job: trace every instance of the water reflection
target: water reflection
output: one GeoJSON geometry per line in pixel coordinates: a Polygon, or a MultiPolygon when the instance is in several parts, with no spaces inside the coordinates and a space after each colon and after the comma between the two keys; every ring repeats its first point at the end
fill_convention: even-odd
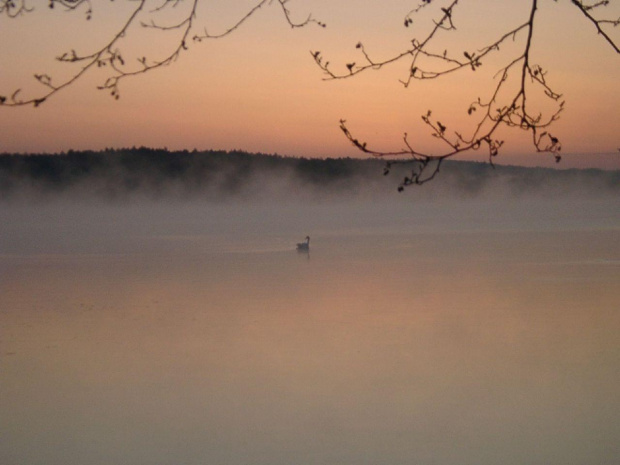
{"type": "Polygon", "coordinates": [[[312,261],[302,260],[282,235],[265,236],[251,247],[233,240],[215,243],[211,237],[148,239],[169,245],[159,253],[6,254],[2,259],[0,289],[1,352],[0,419],[2,434],[0,457],[5,464],[127,463],[138,464],[201,463],[254,464],[326,463],[551,464],[611,463],[618,455],[620,400],[618,392],[620,269],[617,231],[342,235],[335,230],[313,239],[312,261]]]}

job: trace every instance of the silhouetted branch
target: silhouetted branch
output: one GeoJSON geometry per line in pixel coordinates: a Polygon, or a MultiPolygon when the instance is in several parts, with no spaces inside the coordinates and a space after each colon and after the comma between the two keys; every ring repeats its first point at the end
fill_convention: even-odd
{"type": "MultiPolygon", "coordinates": [[[[144,74],[159,68],[167,66],[176,61],[182,52],[187,50],[191,41],[199,42],[205,39],[222,38],[232,33],[264,6],[273,4],[274,0],[260,0],[237,21],[220,34],[209,34],[205,27],[204,34],[196,34],[194,31],[197,18],[197,9],[202,0],[137,0],[134,7],[126,20],[105,45],[94,51],[82,54],[72,50],[64,53],[56,58],[58,62],[80,65],[79,69],[68,78],[57,83],[50,74],[35,74],[34,78],[44,87],[44,91],[34,96],[22,97],[22,89],[15,90],[8,96],[0,95],[0,105],[8,106],[39,105],[59,92],[73,84],[93,68],[108,68],[111,74],[96,88],[108,91],[116,99],[120,97],[119,85],[121,81],[127,78],[144,74]],[[171,36],[169,49],[161,56],[156,58],[145,56],[126,58],[123,53],[123,46],[129,32],[136,28],[149,29],[171,36]],[[164,23],[161,18],[169,8],[183,9],[179,19],[171,23],[164,23]]],[[[0,0],[0,11],[11,19],[33,10],[25,5],[25,0],[0,0]]],[[[73,11],[85,5],[87,20],[91,19],[92,9],[90,0],[50,0],[48,5],[52,10],[56,4],[68,11],[73,11]]],[[[323,23],[309,16],[301,22],[293,21],[291,12],[287,6],[288,0],[275,0],[282,12],[287,23],[294,29],[313,23],[325,28],[323,23]]]]}
{"type": "MultiPolygon", "coordinates": [[[[345,79],[369,70],[379,70],[384,67],[410,57],[411,63],[409,68],[411,72],[406,81],[402,81],[406,88],[413,79],[431,79],[457,70],[463,67],[472,65],[475,60],[472,56],[466,61],[459,60],[442,55],[435,54],[425,49],[440,30],[449,31],[455,29],[452,19],[453,11],[459,0],[453,0],[449,7],[441,9],[442,15],[439,20],[435,21],[435,25],[429,34],[421,41],[414,38],[411,42],[412,46],[400,53],[387,59],[377,60],[370,57],[361,41],[356,46],[364,56],[364,63],[360,64],[353,62],[346,65],[348,72],[341,74],[331,70],[329,61],[324,61],[320,51],[311,52],[316,63],[327,75],[326,79],[345,79]],[[441,59],[451,65],[450,69],[441,72],[433,71],[425,71],[418,66],[418,61],[421,56],[441,59]]],[[[418,8],[409,13],[405,21],[405,27],[411,25],[411,15],[431,2],[426,1],[418,8]]]]}
{"type": "MultiPolygon", "coordinates": [[[[272,3],[272,0],[263,0],[257,4],[251,9],[241,18],[234,24],[221,33],[215,34],[209,33],[205,27],[203,35],[195,35],[192,39],[199,42],[205,39],[215,39],[224,37],[230,34],[236,30],[260,9],[264,6],[272,3]]],[[[291,28],[298,28],[303,27],[311,23],[314,23],[322,27],[326,26],[325,24],[315,19],[310,14],[304,21],[298,22],[292,21],[291,12],[286,6],[289,0],[277,0],[287,22],[291,28]]]]}
{"type": "Polygon", "coordinates": [[[0,0],[0,15],[5,15],[10,18],[15,18],[19,16],[32,11],[32,8],[28,7],[25,0],[0,0]]]}
{"type": "Polygon", "coordinates": [[[66,10],[70,11],[75,10],[79,8],[83,5],[86,5],[86,18],[89,19],[91,18],[92,10],[92,6],[90,0],[49,0],[49,8],[52,9],[54,8],[55,4],[59,4],[66,10]]]}
{"type": "Polygon", "coordinates": [[[617,53],[620,53],[620,48],[602,28],[602,24],[610,24],[615,27],[620,24],[620,17],[614,20],[604,19],[595,19],[589,12],[601,6],[606,6],[609,4],[609,0],[603,0],[587,6],[582,0],[571,0],[574,5],[594,24],[598,31],[617,53]]]}
{"type": "MultiPolygon", "coordinates": [[[[535,20],[538,7],[538,0],[530,0],[527,21],[509,30],[478,50],[460,52],[463,58],[446,50],[439,54],[431,48],[438,34],[456,30],[455,22],[458,0],[451,0],[438,10],[438,15],[430,32],[421,39],[413,38],[409,48],[388,58],[374,59],[361,42],[357,42],[356,49],[362,54],[362,59],[345,63],[345,72],[337,72],[318,50],[311,52],[313,59],[324,73],[327,80],[348,79],[370,70],[380,70],[386,66],[405,60],[409,63],[409,75],[401,82],[406,88],[415,80],[435,79],[464,70],[476,71],[491,54],[498,53],[505,42],[523,37],[522,52],[496,73],[494,79],[498,81],[493,87],[489,98],[485,100],[479,98],[470,105],[467,112],[470,116],[477,115],[479,119],[470,135],[466,136],[455,130],[452,136],[444,124],[433,118],[430,110],[421,117],[433,137],[440,141],[444,149],[437,152],[422,151],[409,141],[406,132],[404,136],[404,146],[401,150],[389,151],[373,148],[353,135],[343,119],[340,123],[340,128],[349,141],[362,152],[377,157],[389,159],[384,173],[387,174],[394,163],[413,163],[412,175],[400,183],[399,190],[411,184],[422,184],[434,178],[438,173],[442,161],[463,152],[485,148],[488,152],[490,165],[504,143],[493,136],[499,127],[504,126],[529,131],[532,135],[532,142],[536,151],[551,153],[558,163],[561,159],[560,153],[562,146],[558,138],[549,133],[549,128],[559,117],[564,107],[562,96],[552,88],[547,79],[547,72],[540,66],[531,62],[531,49],[537,24],[535,20]],[[536,89],[556,106],[547,116],[536,110],[533,93],[536,89]],[[518,85],[512,92],[507,86],[517,78],[518,85]],[[395,162],[394,158],[409,157],[395,162]]],[[[610,1],[606,0],[587,5],[583,1],[571,0],[595,26],[618,53],[618,46],[601,28],[605,24],[618,25],[619,20],[596,19],[590,14],[592,10],[606,6],[610,1]]],[[[413,18],[421,9],[429,7],[434,0],[423,0],[421,4],[405,16],[404,27],[413,26],[413,18]]]]}

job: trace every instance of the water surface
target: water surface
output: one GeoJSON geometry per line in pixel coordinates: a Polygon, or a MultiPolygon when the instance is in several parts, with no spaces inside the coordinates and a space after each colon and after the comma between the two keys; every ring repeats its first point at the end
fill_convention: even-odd
{"type": "Polygon", "coordinates": [[[491,214],[485,204],[415,206],[396,204],[228,205],[178,204],[91,205],[65,202],[33,206],[15,205],[2,210],[0,263],[0,462],[4,464],[413,464],[609,464],[619,457],[620,417],[620,311],[620,218],[615,200],[605,204],[512,204],[491,214]],[[298,254],[293,247],[309,233],[312,237],[310,254],[298,254]]]}

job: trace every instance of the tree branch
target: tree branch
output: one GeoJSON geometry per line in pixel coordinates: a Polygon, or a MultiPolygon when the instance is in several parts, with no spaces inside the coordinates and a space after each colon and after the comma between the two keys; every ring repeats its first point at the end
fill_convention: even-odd
{"type": "MultiPolygon", "coordinates": [[[[57,84],[49,74],[35,74],[34,79],[44,86],[44,91],[35,96],[23,97],[21,89],[14,90],[10,96],[0,95],[0,105],[9,106],[18,106],[31,105],[38,106],[59,92],[73,84],[93,68],[108,68],[112,73],[96,88],[108,91],[116,99],[120,97],[119,83],[127,78],[144,74],[159,68],[167,66],[177,60],[182,52],[188,49],[197,16],[197,7],[203,0],[165,0],[149,10],[146,5],[153,5],[153,0],[137,0],[137,5],[120,28],[114,33],[109,41],[100,48],[90,53],[78,54],[74,49],[57,57],[58,62],[82,65],[72,76],[57,84]],[[123,55],[122,41],[127,40],[128,32],[138,27],[158,31],[164,34],[177,34],[172,46],[163,56],[155,59],[145,56],[127,59],[123,55]],[[168,8],[179,8],[186,7],[182,18],[171,24],[163,24],[158,21],[157,14],[168,8]],[[140,66],[135,66],[136,60],[140,66]]],[[[260,0],[241,17],[237,22],[220,34],[210,34],[205,30],[203,35],[194,34],[191,39],[197,43],[205,39],[222,38],[234,32],[263,6],[272,4],[274,0],[260,0]]],[[[25,4],[25,0],[0,0],[0,13],[12,18],[31,11],[25,4]]],[[[275,0],[291,28],[300,28],[312,23],[325,27],[323,23],[309,15],[304,21],[295,22],[287,5],[289,0],[275,0]]],[[[90,0],[49,0],[49,8],[53,8],[57,4],[69,11],[74,11],[83,5],[87,6],[86,19],[91,19],[92,11],[90,0]]]]}
{"type": "Polygon", "coordinates": [[[620,24],[620,18],[613,20],[596,20],[590,13],[590,11],[601,6],[607,6],[610,2],[607,0],[603,0],[591,5],[587,6],[580,0],[571,0],[573,5],[577,7],[589,21],[593,23],[597,29],[598,32],[618,54],[620,53],[620,49],[616,43],[612,39],[601,27],[602,24],[610,24],[615,27],[620,24]]]}
{"type": "Polygon", "coordinates": [[[0,0],[0,15],[4,14],[9,18],[14,18],[30,12],[34,9],[27,7],[25,0],[0,0]]]}
{"type": "MultiPolygon", "coordinates": [[[[413,184],[419,185],[429,181],[437,175],[442,161],[461,153],[486,147],[491,165],[504,143],[493,135],[502,126],[519,129],[532,133],[532,143],[537,152],[550,152],[558,163],[561,159],[560,153],[562,146],[558,138],[551,134],[548,129],[559,117],[565,106],[561,94],[555,92],[547,81],[546,73],[541,66],[532,63],[531,50],[535,34],[538,0],[530,0],[527,22],[511,29],[475,52],[463,51],[464,61],[445,51],[441,54],[429,49],[439,31],[454,31],[455,27],[457,1],[452,0],[445,8],[440,8],[440,15],[430,33],[421,40],[413,39],[411,48],[384,60],[377,61],[372,59],[361,42],[355,47],[362,52],[364,61],[360,66],[354,62],[346,64],[347,73],[335,73],[320,52],[312,52],[313,59],[326,75],[326,79],[347,79],[369,70],[376,70],[410,56],[411,66],[409,76],[401,82],[407,87],[414,80],[436,79],[449,74],[466,69],[476,70],[491,53],[499,51],[501,45],[525,32],[522,52],[496,73],[497,82],[493,88],[489,98],[485,101],[479,98],[470,105],[467,111],[469,115],[481,114],[470,136],[455,131],[451,134],[446,126],[434,118],[430,110],[421,117],[432,135],[445,149],[434,152],[419,150],[404,133],[404,147],[399,150],[387,151],[373,148],[352,134],[345,120],[341,120],[340,127],[347,139],[359,150],[371,156],[387,159],[384,175],[388,173],[394,163],[412,163],[413,167],[411,174],[400,183],[399,190],[413,184]],[[535,101],[529,98],[535,88],[540,89],[543,96],[555,103],[555,109],[545,116],[534,109],[535,101]],[[435,59],[434,67],[423,67],[418,60],[422,57],[435,59]],[[517,79],[517,88],[511,93],[507,87],[514,74],[517,79]]],[[[406,15],[404,24],[407,28],[413,23],[412,16],[430,5],[432,0],[425,1],[406,15]]],[[[605,5],[604,1],[587,7],[578,1],[585,14],[590,9],[605,5]]]]}

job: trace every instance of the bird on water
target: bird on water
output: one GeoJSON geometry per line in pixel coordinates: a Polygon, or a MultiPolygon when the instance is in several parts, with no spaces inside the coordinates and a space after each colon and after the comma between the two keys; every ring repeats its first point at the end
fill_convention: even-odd
{"type": "Polygon", "coordinates": [[[297,250],[300,251],[309,251],[310,236],[306,236],[305,241],[306,242],[297,243],[297,250]]]}

